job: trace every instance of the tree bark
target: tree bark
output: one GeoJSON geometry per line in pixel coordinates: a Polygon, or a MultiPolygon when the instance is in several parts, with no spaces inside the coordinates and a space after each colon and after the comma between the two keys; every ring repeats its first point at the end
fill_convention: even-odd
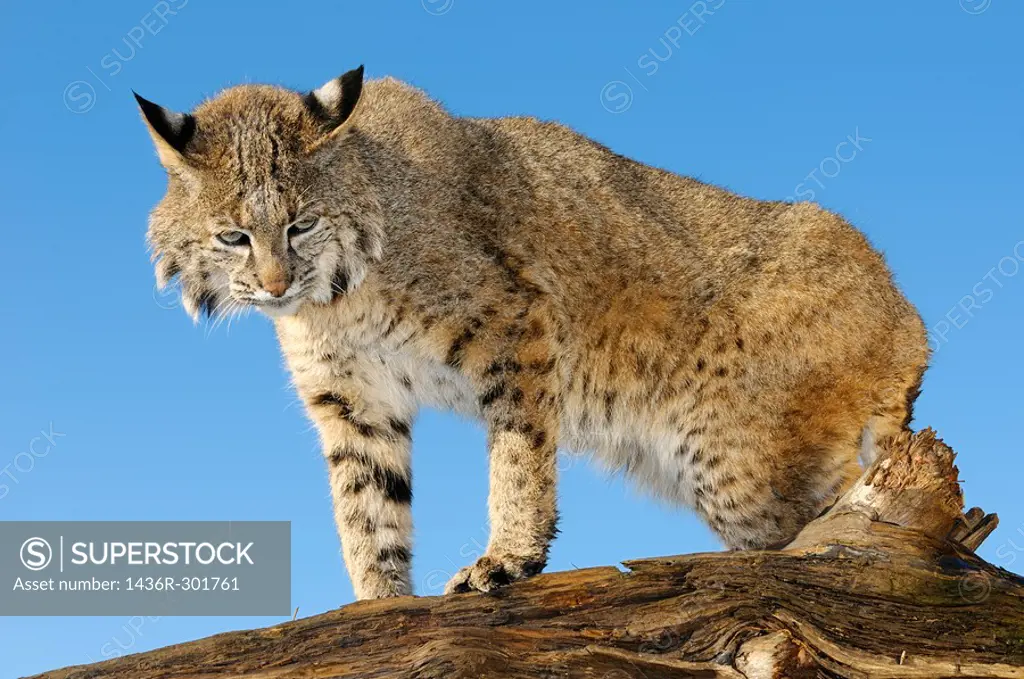
{"type": "Polygon", "coordinates": [[[261,630],[230,633],[134,656],[38,675],[52,679],[177,679],[227,676],[260,679],[359,677],[476,678],[503,677],[564,677],[601,679],[871,677],[1024,677],[1024,579],[984,562],[972,552],[995,527],[996,517],[974,509],[964,515],[953,452],[927,430],[881,442],[879,458],[838,502],[781,550],[712,553],[625,562],[626,572],[610,567],[546,574],[492,593],[358,602],[329,613],[261,630]]]}

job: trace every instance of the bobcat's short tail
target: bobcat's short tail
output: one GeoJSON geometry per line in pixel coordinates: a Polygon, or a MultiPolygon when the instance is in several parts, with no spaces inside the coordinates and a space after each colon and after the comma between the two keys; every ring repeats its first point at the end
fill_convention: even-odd
{"type": "Polygon", "coordinates": [[[876,460],[879,454],[878,444],[883,439],[909,429],[910,423],[913,417],[913,406],[920,393],[924,367],[920,367],[913,382],[884,390],[878,399],[878,406],[871,417],[869,417],[862,430],[859,457],[862,465],[865,469],[876,460]]]}

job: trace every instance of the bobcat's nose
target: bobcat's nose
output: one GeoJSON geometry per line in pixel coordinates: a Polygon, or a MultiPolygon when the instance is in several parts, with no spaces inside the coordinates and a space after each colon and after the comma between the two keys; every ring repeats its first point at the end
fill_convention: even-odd
{"type": "Polygon", "coordinates": [[[286,268],[276,259],[272,259],[263,266],[259,268],[258,275],[260,283],[264,290],[272,296],[276,298],[282,297],[289,288],[292,282],[292,278],[286,268]]]}
{"type": "Polygon", "coordinates": [[[278,278],[264,282],[263,283],[263,288],[275,298],[279,298],[284,295],[290,286],[290,282],[282,278],[278,278]]]}

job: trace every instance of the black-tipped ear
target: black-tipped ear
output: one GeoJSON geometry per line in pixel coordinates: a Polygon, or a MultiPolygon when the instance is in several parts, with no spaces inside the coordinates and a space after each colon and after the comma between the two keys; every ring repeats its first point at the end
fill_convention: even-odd
{"type": "Polygon", "coordinates": [[[195,118],[189,114],[173,112],[145,99],[133,91],[135,97],[158,147],[161,140],[179,154],[183,154],[186,147],[193,137],[196,130],[195,118]]]}
{"type": "Polygon", "coordinates": [[[304,101],[311,114],[322,123],[325,131],[333,133],[353,119],[353,114],[360,99],[363,84],[364,66],[360,66],[327,83],[318,89],[304,95],[304,101]]]}

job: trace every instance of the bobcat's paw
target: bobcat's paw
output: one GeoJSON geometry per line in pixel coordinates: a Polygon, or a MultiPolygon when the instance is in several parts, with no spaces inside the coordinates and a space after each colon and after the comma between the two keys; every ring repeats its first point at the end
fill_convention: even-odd
{"type": "Polygon", "coordinates": [[[475,591],[488,592],[497,588],[539,573],[545,565],[544,561],[532,558],[510,555],[495,556],[483,555],[474,564],[460,570],[448,583],[445,589],[446,594],[475,591]]]}

